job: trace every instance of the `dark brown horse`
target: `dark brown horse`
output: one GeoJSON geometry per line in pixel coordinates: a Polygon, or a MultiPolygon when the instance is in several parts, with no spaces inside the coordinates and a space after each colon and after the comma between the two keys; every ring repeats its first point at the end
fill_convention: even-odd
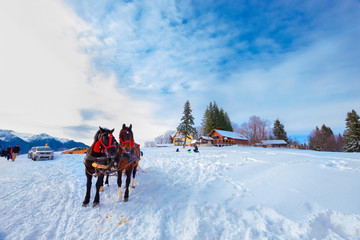
{"type": "Polygon", "coordinates": [[[88,150],[84,158],[85,172],[87,179],[87,189],[85,198],[83,202],[83,206],[87,206],[90,200],[90,196],[92,181],[92,177],[94,176],[98,178],[96,184],[96,192],[95,197],[93,203],[93,207],[97,206],[100,202],[100,192],[103,186],[104,174],[114,165],[117,155],[118,143],[113,135],[114,129],[111,130],[104,128],[99,127],[99,129],[94,137],[94,142],[88,150]],[[98,166],[106,166],[106,168],[101,168],[98,166]]]}
{"type": "Polygon", "coordinates": [[[122,182],[122,173],[124,170],[126,177],[126,185],[124,199],[125,202],[128,201],[129,195],[129,187],[131,179],[131,174],[133,175],[132,184],[132,188],[135,188],[135,178],[137,169],[139,164],[140,156],[140,145],[135,143],[133,134],[132,129],[132,123],[128,128],[124,123],[119,134],[119,145],[117,153],[118,156],[117,160],[118,169],[118,178],[117,180],[119,192],[119,196],[122,197],[122,192],[121,188],[122,182]]]}

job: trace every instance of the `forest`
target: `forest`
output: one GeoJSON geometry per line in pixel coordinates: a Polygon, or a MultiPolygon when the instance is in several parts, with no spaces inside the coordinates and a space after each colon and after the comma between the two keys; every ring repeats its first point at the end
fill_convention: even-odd
{"type": "Polygon", "coordinates": [[[307,142],[299,142],[295,139],[288,137],[284,126],[279,119],[272,121],[267,120],[255,115],[249,117],[249,120],[239,125],[235,123],[231,122],[229,115],[223,108],[218,106],[216,102],[210,102],[203,115],[202,121],[200,126],[194,126],[194,120],[189,100],[184,104],[184,111],[179,125],[176,130],[169,130],[157,137],[152,141],[146,142],[144,146],[153,147],[159,144],[170,144],[172,135],[178,130],[187,135],[191,134],[196,139],[202,136],[206,136],[214,129],[238,132],[249,140],[250,145],[254,145],[264,140],[270,140],[281,139],[287,142],[289,147],[301,149],[308,149],[318,151],[341,152],[360,152],[360,118],[355,110],[348,112],[345,119],[345,129],[344,133],[335,135],[330,127],[324,124],[319,128],[317,125],[308,135],[307,142]]]}

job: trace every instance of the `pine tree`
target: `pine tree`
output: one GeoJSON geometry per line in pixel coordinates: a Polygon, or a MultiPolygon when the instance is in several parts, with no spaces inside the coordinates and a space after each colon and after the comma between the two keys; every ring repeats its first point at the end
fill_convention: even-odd
{"type": "Polygon", "coordinates": [[[227,113],[228,112],[225,112],[223,108],[219,108],[215,101],[214,102],[210,102],[209,106],[206,108],[202,121],[202,128],[205,134],[210,134],[210,132],[214,129],[224,130],[229,131],[233,131],[233,130],[230,119],[227,113]]]}
{"type": "Polygon", "coordinates": [[[285,141],[288,142],[288,139],[287,134],[284,128],[284,125],[280,123],[279,119],[278,119],[274,122],[273,131],[274,135],[276,139],[280,139],[285,141]]]}
{"type": "Polygon", "coordinates": [[[352,111],[347,113],[346,124],[346,128],[344,134],[345,143],[344,146],[344,151],[349,152],[360,152],[360,125],[359,116],[354,109],[352,111]]]}
{"type": "Polygon", "coordinates": [[[211,110],[212,106],[210,102],[210,106],[206,108],[202,121],[202,128],[204,133],[207,134],[208,134],[213,130],[214,126],[214,125],[212,121],[211,114],[211,110]]]}
{"type": "Polygon", "coordinates": [[[181,118],[181,122],[178,127],[178,130],[185,136],[184,147],[185,149],[186,142],[187,136],[188,138],[190,134],[194,135],[196,134],[196,130],[194,126],[194,117],[192,116],[192,112],[189,101],[186,101],[185,105],[184,106],[183,117],[181,118]]]}
{"type": "Polygon", "coordinates": [[[221,117],[220,110],[218,106],[214,100],[213,107],[213,116],[214,128],[219,129],[221,126],[221,117]]]}
{"type": "Polygon", "coordinates": [[[225,121],[225,125],[226,129],[225,130],[229,131],[233,131],[233,128],[229,117],[226,111],[225,113],[225,117],[224,115],[225,121]]]}

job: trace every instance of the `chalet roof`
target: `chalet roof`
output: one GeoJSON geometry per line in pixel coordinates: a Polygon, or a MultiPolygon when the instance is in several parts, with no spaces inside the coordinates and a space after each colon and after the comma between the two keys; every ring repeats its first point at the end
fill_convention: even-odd
{"type": "Polygon", "coordinates": [[[279,145],[287,145],[288,143],[286,141],[282,140],[262,140],[262,143],[266,145],[270,145],[274,144],[279,145]]]}
{"type": "Polygon", "coordinates": [[[199,139],[209,140],[213,140],[213,138],[206,136],[201,136],[199,139]]]}
{"type": "MultiPolygon", "coordinates": [[[[184,134],[180,133],[182,132],[177,131],[173,134],[172,138],[184,138],[184,134]]],[[[188,139],[194,139],[192,138],[194,137],[190,134],[189,133],[190,138],[188,136],[188,139]]]]}
{"type": "Polygon", "coordinates": [[[232,138],[234,139],[247,140],[247,138],[238,133],[234,132],[233,132],[222,130],[213,129],[216,131],[224,137],[232,138]]]}

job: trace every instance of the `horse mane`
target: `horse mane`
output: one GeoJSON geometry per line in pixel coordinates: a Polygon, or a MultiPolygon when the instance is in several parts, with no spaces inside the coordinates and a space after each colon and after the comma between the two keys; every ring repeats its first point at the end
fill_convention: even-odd
{"type": "Polygon", "coordinates": [[[90,147],[87,152],[89,154],[93,154],[91,155],[96,154],[97,154],[96,152],[95,154],[93,150],[96,143],[100,138],[100,128],[96,133],[94,137],[94,141],[90,147]]]}
{"type": "Polygon", "coordinates": [[[96,133],[94,137],[94,144],[99,138],[100,132],[100,128],[96,133]]]}

